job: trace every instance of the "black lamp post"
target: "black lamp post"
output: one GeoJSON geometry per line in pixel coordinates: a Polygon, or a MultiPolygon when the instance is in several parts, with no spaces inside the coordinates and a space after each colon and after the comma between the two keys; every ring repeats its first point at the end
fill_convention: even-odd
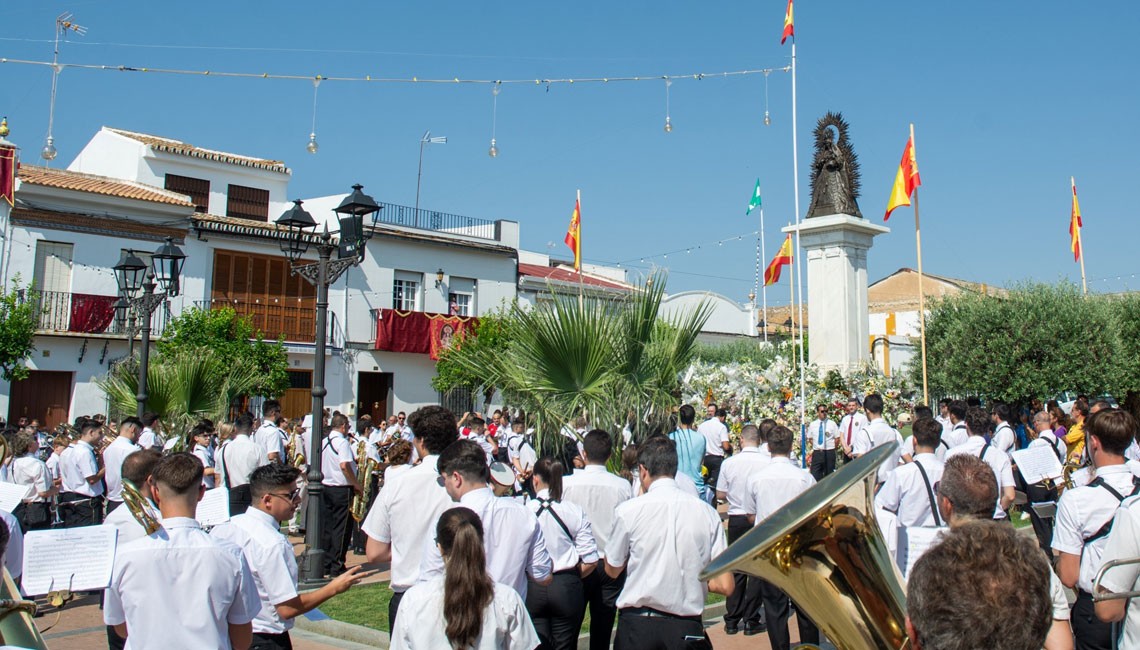
{"type": "Polygon", "coordinates": [[[142,346],[140,358],[137,399],[137,416],[142,416],[147,398],[147,380],[152,316],[156,308],[169,298],[178,295],[181,272],[186,256],[173,242],[172,238],[167,237],[164,244],[151,255],[151,270],[131,251],[124,252],[119,262],[114,268],[116,278],[122,298],[115,307],[128,311],[132,324],[127,328],[132,348],[134,335],[133,321],[137,318],[141,322],[142,346]],[[156,288],[160,289],[160,293],[155,293],[156,288]]]}
{"type": "Polygon", "coordinates": [[[316,222],[298,200],[275,223],[286,230],[286,236],[281,239],[281,249],[291,262],[291,273],[300,275],[317,288],[315,347],[312,393],[312,429],[310,436],[308,483],[308,501],[306,509],[306,548],[300,561],[300,578],[303,586],[317,585],[324,581],[324,558],[326,551],[322,546],[321,503],[323,474],[321,470],[324,398],[327,393],[325,386],[325,358],[327,331],[328,288],[349,268],[358,264],[364,257],[366,241],[371,238],[372,230],[364,231],[364,217],[370,215],[373,228],[381,208],[370,196],[362,193],[362,186],[358,184],[334,211],[339,216],[340,236],[338,243],[334,243],[326,225],[315,245],[319,256],[318,261],[300,265],[296,264],[307,251],[315,233],[316,222]],[[331,260],[333,252],[338,252],[338,259],[331,260]]]}

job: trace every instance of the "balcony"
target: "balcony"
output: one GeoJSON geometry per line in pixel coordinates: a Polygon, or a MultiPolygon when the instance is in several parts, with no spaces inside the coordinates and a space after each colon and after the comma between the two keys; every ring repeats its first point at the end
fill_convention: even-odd
{"type": "MultiPolygon", "coordinates": [[[[265,339],[272,340],[283,338],[286,342],[314,344],[315,340],[315,331],[316,311],[314,307],[289,306],[278,303],[246,302],[237,302],[219,299],[211,301],[195,301],[195,307],[202,309],[219,309],[231,306],[239,315],[248,317],[253,327],[261,332],[265,339]]],[[[326,346],[337,349],[343,348],[343,331],[334,312],[329,311],[326,335],[326,346]]]]}
{"type": "Polygon", "coordinates": [[[441,212],[382,202],[377,222],[390,225],[428,230],[496,241],[496,225],[494,221],[441,212]]]}
{"type": "MultiPolygon", "coordinates": [[[[127,332],[127,321],[116,316],[114,305],[119,297],[113,296],[50,291],[22,292],[21,299],[33,301],[37,333],[105,334],[126,336],[127,332]]],[[[152,316],[152,337],[160,337],[171,317],[169,304],[162,304],[152,316]]]]}

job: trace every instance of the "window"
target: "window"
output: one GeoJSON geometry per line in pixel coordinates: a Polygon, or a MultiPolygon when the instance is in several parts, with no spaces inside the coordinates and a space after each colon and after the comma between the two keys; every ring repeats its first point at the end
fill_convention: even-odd
{"type": "Polygon", "coordinates": [[[227,191],[227,216],[266,222],[268,221],[269,191],[260,189],[230,184],[227,191]]]}
{"type": "Polygon", "coordinates": [[[449,280],[448,287],[448,315],[468,317],[475,315],[475,303],[474,299],[476,283],[475,279],[452,276],[449,280]]]}
{"type": "Polygon", "coordinates": [[[188,195],[195,206],[196,212],[209,213],[209,203],[210,181],[171,174],[165,174],[165,189],[188,195]]]}
{"type": "Polygon", "coordinates": [[[418,311],[419,286],[423,275],[402,271],[396,271],[393,289],[393,309],[404,311],[418,311]]]}
{"type": "Polygon", "coordinates": [[[73,248],[72,243],[63,243],[38,240],[36,244],[35,255],[35,264],[33,272],[33,280],[36,290],[43,292],[60,292],[65,293],[70,291],[73,248]]]}

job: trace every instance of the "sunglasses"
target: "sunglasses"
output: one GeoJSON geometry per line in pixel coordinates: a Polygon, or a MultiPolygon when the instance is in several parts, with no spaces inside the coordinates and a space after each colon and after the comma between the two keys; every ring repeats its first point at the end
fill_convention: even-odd
{"type": "Polygon", "coordinates": [[[287,494],[277,493],[267,493],[271,496],[277,497],[291,502],[299,500],[301,493],[300,489],[296,489],[291,492],[287,494]]]}

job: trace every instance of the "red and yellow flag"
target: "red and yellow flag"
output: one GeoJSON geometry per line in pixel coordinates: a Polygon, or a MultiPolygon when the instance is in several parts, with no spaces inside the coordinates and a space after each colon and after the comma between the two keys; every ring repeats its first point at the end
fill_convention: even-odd
{"type": "Polygon", "coordinates": [[[573,251],[574,257],[574,265],[575,271],[581,271],[581,243],[580,204],[580,200],[576,200],[575,207],[573,211],[568,229],[564,239],[565,244],[573,251]]]}
{"type": "Polygon", "coordinates": [[[1072,188],[1072,199],[1071,218],[1069,230],[1071,241],[1071,250],[1074,255],[1074,262],[1080,261],[1081,255],[1081,228],[1083,224],[1079,206],[1075,184],[1075,180],[1071,178],[1072,188]]]}
{"type": "Polygon", "coordinates": [[[794,30],[793,7],[793,0],[788,0],[781,41],[781,45],[783,45],[788,37],[792,36],[794,42],[794,30]]]}
{"type": "Polygon", "coordinates": [[[896,176],[886,210],[884,221],[888,220],[892,211],[898,207],[911,205],[910,198],[916,188],[922,185],[918,169],[914,146],[913,136],[908,138],[896,176]]]}
{"type": "Polygon", "coordinates": [[[768,286],[778,282],[781,274],[781,270],[784,265],[790,265],[793,260],[792,237],[789,233],[784,242],[774,258],[766,268],[764,275],[764,286],[768,286]]]}

